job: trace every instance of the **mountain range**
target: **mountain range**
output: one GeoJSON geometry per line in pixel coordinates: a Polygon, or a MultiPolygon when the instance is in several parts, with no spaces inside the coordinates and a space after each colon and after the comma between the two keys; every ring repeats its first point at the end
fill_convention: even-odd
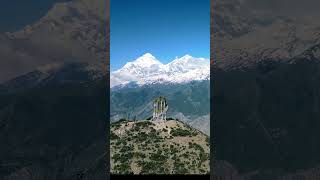
{"type": "Polygon", "coordinates": [[[213,37],[215,42],[211,47],[215,67],[226,70],[239,69],[248,69],[255,68],[258,63],[265,62],[275,62],[279,61],[285,63],[294,63],[294,59],[303,57],[307,58],[311,56],[320,56],[317,47],[320,42],[320,37],[319,30],[320,24],[311,17],[305,16],[300,18],[281,15],[265,10],[257,9],[253,9],[250,5],[249,1],[233,0],[220,0],[215,2],[211,7],[215,10],[211,19],[213,37]]]}
{"type": "Polygon", "coordinates": [[[1,58],[6,60],[0,62],[1,71],[0,72],[0,83],[7,81],[35,70],[39,67],[45,66],[48,68],[52,65],[54,69],[57,64],[71,63],[69,62],[81,63],[98,64],[98,66],[105,67],[105,72],[108,67],[106,60],[109,55],[108,46],[109,35],[106,28],[109,21],[108,9],[109,3],[101,0],[73,0],[73,1],[57,3],[40,19],[32,23],[17,31],[13,32],[0,33],[0,50],[1,58]]]}
{"type": "Polygon", "coordinates": [[[0,33],[0,55],[1,59],[0,66],[0,147],[0,179],[48,179],[52,180],[61,179],[106,179],[106,161],[108,157],[105,145],[105,136],[107,131],[108,116],[106,91],[107,87],[106,77],[108,66],[106,59],[108,55],[109,35],[107,28],[109,20],[108,13],[108,3],[104,0],[74,0],[69,2],[57,3],[40,19],[15,32],[0,33]]]}
{"type": "MultiPolygon", "coordinates": [[[[111,112],[121,112],[121,105],[131,101],[130,107],[143,106],[142,102],[137,100],[147,97],[152,101],[153,95],[144,96],[154,91],[155,97],[165,92],[170,92],[169,98],[178,98],[181,103],[175,104],[169,103],[169,110],[173,105],[179,108],[175,115],[193,113],[185,107],[192,107],[200,119],[206,117],[207,121],[198,120],[193,124],[208,128],[210,109],[201,109],[200,103],[209,108],[210,102],[208,97],[210,93],[214,126],[215,162],[228,161],[242,174],[254,174],[256,178],[280,169],[279,174],[285,174],[289,171],[312,168],[319,165],[319,96],[320,88],[319,23],[312,18],[301,20],[251,8],[243,4],[244,0],[217,0],[212,3],[211,30],[211,60],[211,70],[214,75],[214,91],[210,92],[209,81],[170,84],[147,84],[137,89],[127,86],[111,93],[111,112]],[[184,102],[185,97],[191,97],[184,102]]],[[[108,69],[108,63],[104,63],[109,55],[108,49],[109,35],[106,29],[109,20],[106,0],[76,0],[66,3],[58,3],[40,20],[27,26],[20,31],[0,34],[0,53],[2,61],[0,63],[1,98],[0,105],[0,138],[1,154],[0,179],[21,179],[35,177],[42,179],[105,179],[105,140],[106,124],[108,123],[106,89],[104,75],[97,79],[91,78],[101,73],[105,74],[108,69]],[[97,62],[106,69],[99,72],[88,67],[97,62]],[[36,67],[45,66],[45,70],[36,67]]],[[[213,173],[228,176],[227,165],[213,173]]],[[[124,79],[116,83],[127,83],[124,79]]],[[[273,175],[266,179],[277,179],[273,175]]],[[[152,77],[158,78],[151,70],[152,77]]],[[[132,87],[138,87],[134,82],[132,87]]]]}
{"type": "Polygon", "coordinates": [[[169,104],[168,117],[177,118],[200,130],[208,135],[210,131],[209,126],[209,100],[210,60],[203,58],[197,58],[187,55],[177,58],[166,64],[163,64],[150,53],[147,53],[131,62],[126,63],[121,69],[111,72],[110,81],[111,92],[110,95],[110,110],[111,123],[122,118],[129,118],[145,119],[152,115],[150,103],[155,98],[159,96],[165,96],[169,104]],[[150,111],[145,111],[146,108],[150,111]]]}
{"type": "MultiPolygon", "coordinates": [[[[214,74],[213,89],[211,89],[211,111],[214,118],[213,130],[215,137],[215,174],[229,179],[277,179],[290,173],[314,168],[318,166],[320,161],[318,153],[320,146],[318,142],[319,116],[319,89],[320,36],[319,32],[320,26],[316,16],[312,16],[307,13],[300,17],[276,13],[272,10],[252,8],[250,1],[242,0],[218,0],[212,3],[211,33],[211,60],[211,70],[214,74]],[[236,170],[230,173],[230,162],[236,170]],[[232,176],[239,173],[241,177],[232,176]]],[[[297,176],[308,179],[312,175],[301,173],[297,176]]],[[[287,4],[286,8],[290,9],[290,4],[287,4]]],[[[294,178],[288,175],[288,179],[294,178]]],[[[318,179],[316,176],[310,179],[318,179]]],[[[320,172],[315,170],[314,174],[320,172]]]]}
{"type": "Polygon", "coordinates": [[[210,63],[208,59],[202,58],[195,58],[189,55],[186,55],[180,58],[175,59],[169,63],[163,64],[158,60],[150,53],[147,53],[142,56],[131,62],[126,63],[121,69],[111,72],[110,81],[110,87],[114,88],[134,83],[140,86],[148,84],[163,83],[184,83],[196,80],[210,80],[210,63]]]}

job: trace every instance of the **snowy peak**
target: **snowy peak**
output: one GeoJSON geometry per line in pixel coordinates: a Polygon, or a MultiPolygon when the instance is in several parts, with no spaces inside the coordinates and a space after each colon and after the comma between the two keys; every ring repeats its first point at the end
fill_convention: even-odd
{"type": "Polygon", "coordinates": [[[129,84],[136,83],[137,85],[141,85],[159,83],[178,83],[187,82],[195,80],[209,80],[210,69],[209,60],[204,58],[195,58],[188,54],[180,58],[176,58],[168,64],[163,64],[158,60],[150,53],[147,53],[142,56],[131,62],[129,62],[122,68],[118,70],[111,73],[110,83],[111,88],[117,86],[125,86],[129,84]]]}
{"type": "Polygon", "coordinates": [[[175,60],[176,61],[177,60],[178,61],[182,61],[194,58],[190,55],[188,54],[185,55],[180,58],[177,57],[175,60]]]}
{"type": "Polygon", "coordinates": [[[202,58],[197,58],[187,54],[187,55],[182,56],[181,58],[177,58],[170,63],[168,64],[179,63],[186,63],[184,64],[191,63],[197,63],[195,64],[207,62],[208,59],[202,58]]]}
{"type": "Polygon", "coordinates": [[[139,59],[157,59],[150,53],[145,53],[145,54],[138,58],[139,59]]]}
{"type": "Polygon", "coordinates": [[[176,57],[175,60],[174,60],[170,63],[168,64],[174,64],[181,63],[179,64],[184,63],[189,63],[187,62],[193,59],[193,57],[187,54],[187,55],[184,56],[180,58],[176,57]]]}
{"type": "Polygon", "coordinates": [[[187,54],[187,55],[184,56],[180,58],[177,58],[171,62],[167,64],[168,67],[171,72],[180,71],[185,72],[196,69],[207,68],[208,66],[208,60],[204,58],[196,58],[191,56],[187,54]]]}
{"type": "Polygon", "coordinates": [[[155,65],[162,65],[160,61],[155,58],[152,54],[148,53],[147,53],[142,56],[138,58],[135,61],[129,62],[123,67],[131,67],[132,65],[134,66],[143,67],[141,68],[148,67],[155,65]]]}

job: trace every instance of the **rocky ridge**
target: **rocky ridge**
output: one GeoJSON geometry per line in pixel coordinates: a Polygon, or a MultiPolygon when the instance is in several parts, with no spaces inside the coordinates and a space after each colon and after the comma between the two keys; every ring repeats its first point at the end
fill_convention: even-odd
{"type": "Polygon", "coordinates": [[[121,120],[112,124],[111,125],[111,143],[111,173],[114,174],[208,174],[210,170],[209,169],[209,137],[199,131],[192,128],[184,123],[176,120],[160,121],[147,121],[149,120],[133,121],[121,120]]]}

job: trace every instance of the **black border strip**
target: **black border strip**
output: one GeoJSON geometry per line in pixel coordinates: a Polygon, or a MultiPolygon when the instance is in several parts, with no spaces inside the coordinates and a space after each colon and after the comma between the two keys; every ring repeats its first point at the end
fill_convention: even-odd
{"type": "Polygon", "coordinates": [[[176,180],[181,178],[182,179],[186,179],[190,178],[191,179],[199,180],[203,179],[208,180],[210,179],[210,175],[177,175],[173,174],[171,175],[110,175],[111,179],[111,180],[118,179],[135,179],[135,178],[139,180],[147,179],[148,180],[152,179],[156,179],[158,178],[164,180],[162,179],[168,180],[172,179],[176,180]]]}

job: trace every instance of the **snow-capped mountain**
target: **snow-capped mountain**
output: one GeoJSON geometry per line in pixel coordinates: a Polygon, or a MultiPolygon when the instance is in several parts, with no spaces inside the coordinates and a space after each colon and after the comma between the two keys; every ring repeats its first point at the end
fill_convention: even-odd
{"type": "Polygon", "coordinates": [[[318,56],[319,50],[314,46],[319,46],[320,42],[320,24],[317,18],[307,17],[302,16],[298,18],[293,16],[285,16],[272,11],[252,8],[248,1],[236,0],[216,0],[213,8],[213,18],[211,18],[211,31],[214,33],[212,41],[216,42],[211,46],[211,52],[213,52],[214,66],[224,70],[239,69],[246,70],[254,67],[260,63],[271,62],[293,63],[295,59],[300,58],[310,53],[314,56],[318,56]]]}
{"type": "Polygon", "coordinates": [[[123,86],[127,85],[130,83],[136,83],[137,85],[141,85],[159,83],[178,83],[189,82],[195,80],[209,80],[210,76],[210,63],[208,59],[202,58],[196,58],[189,55],[186,55],[180,58],[177,58],[167,64],[163,64],[158,60],[150,53],[147,53],[142,56],[131,62],[126,63],[121,69],[111,72],[110,81],[110,87],[123,86]]]}
{"type": "MultiPolygon", "coordinates": [[[[71,63],[75,62],[100,63],[107,65],[106,60],[109,55],[108,44],[109,46],[109,34],[106,30],[109,20],[107,10],[108,2],[103,0],[72,0],[74,1],[63,2],[55,4],[42,18],[34,22],[15,32],[0,32],[0,57],[2,61],[0,61],[0,83],[1,83],[35,70],[35,68],[54,63],[71,63]]],[[[106,67],[105,70],[110,68],[106,67]]]]}

